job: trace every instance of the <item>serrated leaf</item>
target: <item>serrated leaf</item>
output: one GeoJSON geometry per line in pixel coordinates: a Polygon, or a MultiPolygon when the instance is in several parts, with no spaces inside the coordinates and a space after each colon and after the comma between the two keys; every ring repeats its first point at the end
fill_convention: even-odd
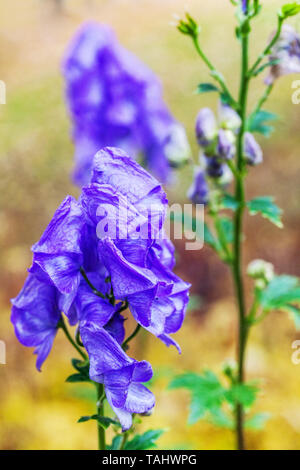
{"type": "Polygon", "coordinates": [[[272,121],[277,120],[277,115],[273,113],[271,113],[265,110],[262,110],[250,115],[247,121],[247,130],[250,132],[257,132],[262,134],[267,137],[270,136],[270,135],[274,128],[268,124],[265,124],[269,121],[272,121]]]}
{"type": "Polygon", "coordinates": [[[124,447],[124,450],[147,450],[152,449],[157,447],[156,442],[161,435],[166,431],[160,429],[158,430],[150,430],[140,435],[135,435],[133,439],[132,440],[127,442],[124,447]]]}
{"type": "Polygon", "coordinates": [[[201,94],[209,92],[219,92],[219,89],[214,85],[210,83],[202,83],[198,85],[196,92],[197,94],[201,94]]]}
{"type": "Polygon", "coordinates": [[[230,389],[226,391],[225,396],[226,400],[232,405],[238,404],[238,403],[246,407],[252,406],[256,399],[257,394],[259,390],[257,386],[249,384],[233,384],[230,389]]]}
{"type": "Polygon", "coordinates": [[[266,422],[270,417],[270,414],[268,413],[258,413],[253,416],[252,417],[245,420],[245,427],[248,429],[257,430],[261,430],[263,429],[266,422]]]}
{"type": "Polygon", "coordinates": [[[253,199],[247,203],[248,210],[251,215],[255,215],[259,213],[265,218],[267,219],[277,226],[277,227],[282,228],[283,226],[281,219],[282,211],[273,201],[274,201],[273,197],[269,196],[262,197],[258,197],[253,199]]]}
{"type": "Polygon", "coordinates": [[[290,304],[300,302],[300,286],[299,279],[296,277],[287,275],[275,276],[265,289],[259,292],[258,299],[264,311],[276,310],[283,309],[291,308],[290,304]]]}
{"type": "Polygon", "coordinates": [[[194,373],[187,373],[177,377],[170,383],[169,388],[174,389],[183,388],[188,389],[191,393],[191,404],[188,422],[192,424],[205,416],[206,412],[211,412],[221,407],[225,397],[226,389],[223,387],[218,378],[212,371],[206,371],[201,375],[194,373]]]}

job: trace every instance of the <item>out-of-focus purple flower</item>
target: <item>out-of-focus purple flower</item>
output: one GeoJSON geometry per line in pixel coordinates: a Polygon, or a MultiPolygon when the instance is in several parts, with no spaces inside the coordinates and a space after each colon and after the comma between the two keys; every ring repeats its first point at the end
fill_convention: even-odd
{"type": "Polygon", "coordinates": [[[268,85],[272,84],[277,78],[284,75],[296,73],[300,73],[300,35],[291,25],[283,25],[281,34],[272,51],[269,60],[275,62],[271,67],[270,72],[264,82],[268,85]]]}
{"type": "Polygon", "coordinates": [[[57,330],[61,315],[57,290],[54,287],[39,280],[34,275],[29,274],[23,288],[17,297],[12,300],[12,311],[11,320],[14,326],[16,335],[19,341],[24,345],[28,347],[35,347],[34,353],[37,354],[36,366],[39,371],[43,363],[49,355],[57,330]]]}
{"type": "MultiPolygon", "coordinates": [[[[66,82],[67,101],[73,123],[73,136],[75,144],[75,163],[74,180],[79,185],[87,184],[90,180],[90,175],[94,154],[105,146],[121,147],[136,158],[142,158],[147,166],[163,183],[170,178],[170,168],[169,161],[185,159],[178,155],[178,148],[170,146],[177,124],[164,103],[160,83],[154,74],[132,54],[121,46],[110,28],[94,23],[87,23],[78,33],[71,44],[64,63],[64,74],[66,82]]],[[[186,154],[186,147],[182,144],[182,152],[186,154]]],[[[180,132],[184,134],[182,127],[180,132]]]]}
{"type": "Polygon", "coordinates": [[[257,142],[252,134],[248,132],[246,132],[244,136],[244,157],[249,165],[257,165],[263,162],[263,154],[262,150],[260,146],[257,142]]]}
{"type": "Polygon", "coordinates": [[[220,178],[223,174],[225,166],[217,157],[207,157],[206,160],[206,172],[209,177],[214,178],[220,178]]]}
{"type": "Polygon", "coordinates": [[[220,129],[218,134],[217,153],[220,158],[227,160],[231,159],[234,157],[236,149],[235,142],[235,137],[232,131],[228,130],[220,129]]]}
{"type": "Polygon", "coordinates": [[[204,108],[199,111],[196,119],[196,123],[195,128],[197,140],[199,145],[203,147],[208,147],[213,143],[215,138],[217,134],[217,123],[213,111],[209,108],[204,108]]]}
{"type": "Polygon", "coordinates": [[[188,198],[195,204],[207,204],[208,200],[208,196],[209,190],[204,170],[200,167],[196,167],[194,171],[194,179],[192,184],[187,193],[188,198]]]}
{"type": "Polygon", "coordinates": [[[220,126],[221,128],[236,131],[240,128],[241,124],[241,119],[239,115],[232,107],[227,104],[220,101],[219,104],[218,110],[218,114],[220,126]]]}

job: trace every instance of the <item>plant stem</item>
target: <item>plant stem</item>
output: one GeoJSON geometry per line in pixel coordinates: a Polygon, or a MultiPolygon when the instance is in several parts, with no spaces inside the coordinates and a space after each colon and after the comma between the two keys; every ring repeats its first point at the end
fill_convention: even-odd
{"type": "Polygon", "coordinates": [[[126,349],[126,347],[131,340],[137,335],[141,327],[141,326],[142,325],[138,324],[135,329],[133,333],[123,342],[122,346],[123,350],[125,346],[126,349]]]}
{"type": "Polygon", "coordinates": [[[255,109],[252,114],[253,116],[258,112],[260,111],[263,105],[267,100],[272,90],[274,85],[272,84],[271,84],[267,86],[262,96],[259,100],[255,109]]]}
{"type": "Polygon", "coordinates": [[[76,343],[71,336],[64,321],[63,317],[61,317],[59,324],[59,326],[64,332],[67,338],[72,345],[74,347],[84,360],[87,360],[87,356],[86,355],[82,350],[76,343]]]}
{"type": "Polygon", "coordinates": [[[279,38],[282,29],[283,19],[279,17],[278,16],[278,21],[276,33],[275,34],[263,52],[258,58],[254,64],[250,69],[248,72],[248,76],[250,77],[255,74],[256,70],[262,61],[271,51],[273,47],[279,38]]]}
{"type": "Polygon", "coordinates": [[[230,98],[231,102],[231,103],[236,105],[235,101],[231,95],[225,83],[223,76],[216,69],[213,65],[209,60],[202,50],[200,46],[199,41],[197,36],[193,36],[193,42],[196,49],[201,58],[210,70],[213,77],[220,85],[222,89],[223,92],[230,98]]]}
{"type": "MultiPolygon", "coordinates": [[[[244,182],[244,174],[243,143],[246,126],[247,98],[249,81],[248,76],[248,33],[242,37],[242,57],[241,78],[239,100],[240,115],[242,122],[238,137],[237,154],[237,167],[239,174],[236,178],[235,196],[239,204],[235,214],[234,225],[234,244],[233,275],[237,299],[239,316],[239,331],[238,354],[238,383],[242,384],[244,380],[244,362],[247,332],[247,327],[242,270],[242,249],[241,245],[242,239],[243,214],[245,205],[244,182]]],[[[242,404],[238,404],[236,408],[236,425],[237,447],[240,451],[245,448],[244,441],[244,412],[242,404]]]]}
{"type": "MultiPolygon", "coordinates": [[[[97,415],[101,417],[105,416],[104,415],[104,404],[102,399],[103,397],[104,392],[104,388],[103,384],[96,383],[97,391],[97,415]]],[[[100,450],[104,450],[106,449],[105,436],[105,430],[97,420],[98,438],[98,449],[100,450]]]]}

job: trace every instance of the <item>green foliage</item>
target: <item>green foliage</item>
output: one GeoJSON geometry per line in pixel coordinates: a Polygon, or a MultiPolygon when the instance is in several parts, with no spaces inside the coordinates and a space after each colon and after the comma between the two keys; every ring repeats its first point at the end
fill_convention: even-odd
{"type": "Polygon", "coordinates": [[[259,197],[253,199],[247,203],[248,210],[251,215],[255,215],[259,213],[265,218],[267,219],[277,226],[277,227],[282,228],[283,226],[281,219],[282,210],[278,206],[274,204],[274,198],[270,196],[265,196],[259,197]]]}
{"type": "MultiPolygon", "coordinates": [[[[277,115],[264,110],[259,110],[249,116],[248,120],[246,125],[249,132],[254,132],[261,133],[268,138],[274,129],[271,125],[267,124],[268,121],[272,121],[277,120],[277,115]]],[[[256,72],[256,74],[259,73],[260,68],[256,72]]],[[[264,67],[271,64],[268,64],[263,66],[264,67]]]]}
{"type": "Polygon", "coordinates": [[[87,361],[82,361],[78,359],[73,358],[72,360],[71,358],[71,363],[74,368],[77,372],[76,373],[69,376],[66,380],[66,382],[70,383],[83,382],[91,382],[89,375],[89,362],[87,361]]]}
{"type": "Polygon", "coordinates": [[[233,224],[232,220],[228,217],[227,216],[223,216],[219,218],[219,223],[224,237],[227,243],[232,243],[234,238],[234,231],[233,224]]]}
{"type": "Polygon", "coordinates": [[[107,446],[107,450],[119,450],[123,439],[123,436],[119,434],[113,438],[112,443],[110,446],[107,446]]]}
{"type": "Polygon", "coordinates": [[[132,440],[126,442],[125,447],[124,445],[124,450],[147,450],[156,448],[157,446],[156,442],[161,435],[166,431],[159,429],[157,430],[149,430],[142,434],[136,434],[133,438],[132,440]]]}
{"type": "Polygon", "coordinates": [[[278,310],[283,309],[294,313],[299,312],[299,308],[294,308],[292,304],[295,303],[300,303],[300,283],[298,278],[293,276],[287,275],[282,275],[278,276],[275,276],[264,290],[258,292],[257,294],[259,302],[264,311],[278,310]]]}
{"type": "Polygon", "coordinates": [[[210,246],[216,251],[219,252],[221,249],[220,243],[219,242],[212,233],[210,229],[206,223],[204,225],[204,242],[210,246]]]}
{"type": "Polygon", "coordinates": [[[256,430],[261,430],[263,429],[266,422],[270,417],[270,414],[268,413],[257,413],[252,416],[245,421],[245,426],[247,429],[256,430]]]}
{"type": "Polygon", "coordinates": [[[121,427],[120,423],[108,417],[105,417],[94,414],[95,415],[87,416],[83,416],[76,422],[81,423],[86,422],[90,420],[95,420],[105,429],[106,429],[111,425],[118,426],[116,427],[121,427]]]}
{"type": "Polygon", "coordinates": [[[278,14],[281,19],[284,20],[288,18],[296,15],[300,12],[300,6],[299,2],[294,2],[292,3],[286,4],[279,10],[278,14]]]}
{"type": "Polygon", "coordinates": [[[230,195],[232,194],[225,193],[222,198],[220,204],[221,209],[226,209],[234,211],[238,209],[239,205],[239,203],[234,196],[230,195]]]}
{"type": "Polygon", "coordinates": [[[224,408],[225,404],[232,410],[238,403],[247,408],[251,407],[255,401],[258,391],[258,387],[254,384],[240,384],[231,381],[228,386],[224,386],[216,375],[211,370],[207,370],[201,375],[194,373],[186,373],[174,378],[169,385],[169,389],[178,389],[183,388],[188,390],[191,395],[191,402],[188,423],[193,424],[203,418],[207,418],[215,424],[222,427],[233,428],[233,419],[224,408]]]}
{"type": "Polygon", "coordinates": [[[196,89],[197,94],[201,94],[209,92],[219,92],[219,89],[214,85],[210,83],[202,83],[198,85],[197,90],[196,89]]]}

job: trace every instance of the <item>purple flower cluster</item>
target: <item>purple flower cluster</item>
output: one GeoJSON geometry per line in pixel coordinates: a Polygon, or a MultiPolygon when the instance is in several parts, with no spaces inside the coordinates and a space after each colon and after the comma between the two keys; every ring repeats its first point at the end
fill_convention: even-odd
{"type": "Polygon", "coordinates": [[[267,85],[271,85],[275,80],[281,76],[296,73],[300,73],[300,35],[291,25],[284,25],[282,28],[281,34],[272,51],[269,60],[274,63],[271,67],[270,72],[265,81],[267,85]]]}
{"type": "MultiPolygon", "coordinates": [[[[237,136],[241,123],[241,119],[237,112],[228,105],[220,102],[218,113],[218,122],[214,114],[209,108],[202,108],[197,116],[195,130],[198,143],[201,149],[199,160],[200,165],[195,168],[194,180],[187,194],[192,203],[207,204],[209,200],[209,186],[225,186],[231,182],[232,178],[232,174],[227,162],[233,159],[236,152],[237,136]]],[[[262,162],[263,157],[261,148],[251,133],[246,132],[244,136],[244,158],[248,165],[256,165],[262,162]]]]}
{"type": "Polygon", "coordinates": [[[91,183],[83,188],[78,201],[69,195],[61,204],[41,238],[33,247],[33,263],[22,291],[12,302],[12,319],[17,337],[23,345],[35,347],[38,370],[47,358],[62,317],[63,311],[71,325],[78,325],[81,339],[90,359],[90,376],[92,380],[104,384],[107,399],[120,420],[124,430],[131,426],[131,413],[145,413],[154,406],[154,396],[143,384],[152,377],[151,365],[145,361],[139,362],[127,356],[122,346],[125,337],[123,310],[128,305],[135,319],[139,324],[162,340],[165,344],[179,346],[169,335],[179,330],[183,321],[188,300],[189,286],[172,272],[174,265],[174,246],[164,235],[163,226],[167,205],[166,196],[160,184],[123,151],[115,148],[104,148],[94,158],[91,183]],[[115,236],[106,233],[102,226],[116,220],[116,212],[120,212],[115,236]],[[148,234],[141,238],[138,233],[148,234]]]}
{"type": "Polygon", "coordinates": [[[184,129],[171,115],[163,100],[160,82],[152,72],[132,54],[121,46],[110,28],[96,23],[88,23],[78,32],[70,47],[64,65],[64,73],[66,85],[67,102],[73,124],[73,137],[75,144],[75,161],[74,181],[81,186],[90,182],[93,157],[98,150],[106,146],[113,146],[122,148],[136,159],[140,159],[162,182],[169,181],[172,166],[179,164],[188,159],[190,150],[184,129]]]}

